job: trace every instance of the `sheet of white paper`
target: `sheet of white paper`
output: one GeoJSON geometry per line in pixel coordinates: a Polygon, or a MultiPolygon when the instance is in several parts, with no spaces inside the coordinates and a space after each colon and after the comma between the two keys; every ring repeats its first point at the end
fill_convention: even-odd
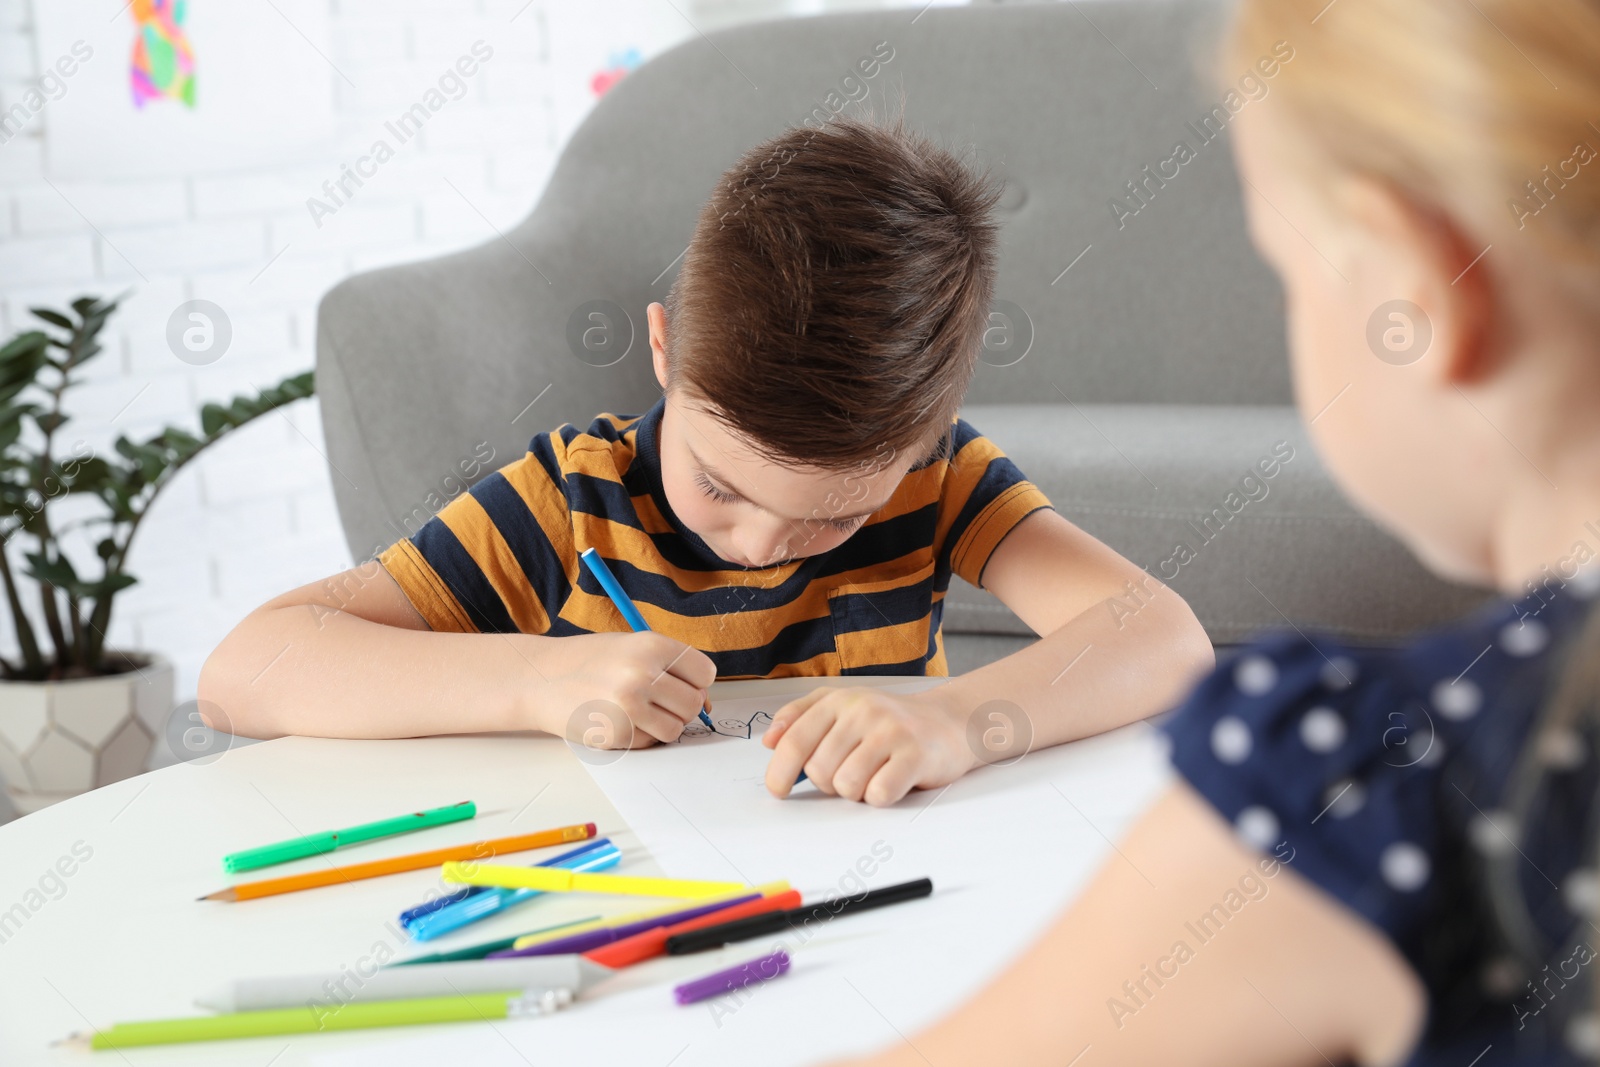
{"type": "MultiPolygon", "coordinates": [[[[792,695],[714,701],[717,736],[700,729],[678,744],[635,751],[589,771],[664,870],[672,876],[761,882],[784,878],[811,899],[929,876],[935,884],[933,897],[837,920],[806,941],[797,933],[694,956],[662,959],[634,967],[599,985],[586,1001],[555,1017],[450,1031],[326,1057],[316,1062],[354,1067],[469,1059],[490,1065],[528,1062],[671,1063],[676,1067],[722,1064],[803,1064],[884,1045],[914,1033],[963,1001],[1027,945],[1080,889],[1110,852],[1110,845],[1169,780],[1158,737],[1142,724],[1066,746],[1030,753],[1014,766],[983,768],[942,791],[916,792],[894,808],[875,809],[824,795],[807,786],[785,801],[772,798],[762,784],[769,751],[736,728],[775,710],[792,695]],[[682,1009],[673,1003],[670,986],[764,954],[785,946],[795,961],[790,974],[747,991],[682,1009]]],[[[919,680],[892,688],[917,688],[930,683],[919,680]]]]}

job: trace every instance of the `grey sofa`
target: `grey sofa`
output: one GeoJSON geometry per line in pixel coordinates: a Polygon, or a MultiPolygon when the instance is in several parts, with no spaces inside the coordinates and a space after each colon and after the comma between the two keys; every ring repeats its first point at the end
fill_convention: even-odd
{"type": "MultiPolygon", "coordinates": [[[[792,124],[824,121],[834,110],[903,112],[913,127],[973,153],[1005,181],[1002,267],[990,339],[963,415],[1007,451],[1064,515],[1169,582],[1188,599],[1218,644],[1289,619],[1377,641],[1467,611],[1482,594],[1440,584],[1338,497],[1291,407],[1279,287],[1248,246],[1220,90],[1196,74],[1220,19],[1211,3],[1102,2],[870,12],[748,25],[685,44],[643,66],[609,92],[570,141],[536,210],[514,230],[462,254],[355,276],[330,291],[319,308],[317,374],[333,480],[347,537],[358,560],[416,529],[463,481],[488,472],[471,461],[492,447],[496,466],[522,454],[531,435],[569,421],[585,426],[597,412],[641,413],[660,395],[649,366],[643,309],[666,294],[704,196],[740,151],[792,124]],[[595,351],[568,343],[595,300],[624,309],[595,351]],[[1195,150],[1192,161],[1167,164],[1180,140],[1195,150]],[[868,79],[857,63],[887,54],[868,79]]],[[[954,581],[944,616],[952,670],[963,671],[1021,647],[1031,631],[990,595],[954,581]]]]}

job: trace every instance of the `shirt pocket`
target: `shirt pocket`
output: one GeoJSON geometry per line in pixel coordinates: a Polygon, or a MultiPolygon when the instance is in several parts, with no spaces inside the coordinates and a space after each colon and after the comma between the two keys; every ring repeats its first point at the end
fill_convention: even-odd
{"type": "Polygon", "coordinates": [[[924,675],[935,646],[930,626],[936,564],[930,550],[910,563],[900,574],[870,581],[841,584],[827,595],[841,675],[924,675]]]}

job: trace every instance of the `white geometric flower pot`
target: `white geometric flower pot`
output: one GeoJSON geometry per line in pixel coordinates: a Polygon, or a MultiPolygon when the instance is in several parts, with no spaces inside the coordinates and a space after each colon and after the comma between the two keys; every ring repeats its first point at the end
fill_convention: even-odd
{"type": "Polygon", "coordinates": [[[162,735],[173,704],[174,674],[172,663],[159,655],[107,652],[106,659],[130,664],[131,669],[121,674],[50,682],[0,681],[0,773],[11,801],[20,814],[32,813],[52,803],[143,772],[154,740],[162,735]]]}

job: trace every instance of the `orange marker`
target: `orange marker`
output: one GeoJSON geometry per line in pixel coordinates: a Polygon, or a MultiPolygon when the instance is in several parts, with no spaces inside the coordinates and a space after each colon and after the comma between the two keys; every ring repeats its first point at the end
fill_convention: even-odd
{"type": "Polygon", "coordinates": [[[771,911],[795,908],[801,905],[801,894],[794,889],[785,892],[740,904],[670,926],[646,930],[627,938],[607,944],[583,954],[586,959],[614,968],[624,967],[664,954],[667,939],[678,934],[771,911]]]}
{"type": "Polygon", "coordinates": [[[595,823],[587,823],[405,855],[358,864],[244,883],[198,898],[202,900],[239,901],[438,866],[446,862],[479,860],[591,838],[597,833],[595,823]]]}

